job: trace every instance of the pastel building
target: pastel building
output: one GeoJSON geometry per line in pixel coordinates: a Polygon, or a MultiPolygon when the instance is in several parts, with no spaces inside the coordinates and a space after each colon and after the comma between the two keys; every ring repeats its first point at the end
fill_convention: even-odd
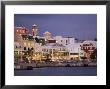
{"type": "Polygon", "coordinates": [[[15,54],[20,54],[20,52],[22,52],[21,46],[18,42],[14,42],[14,50],[15,54]]]}
{"type": "Polygon", "coordinates": [[[83,50],[85,54],[83,55],[88,59],[90,59],[90,55],[92,54],[95,49],[97,49],[97,41],[87,40],[88,41],[84,41],[81,45],[81,50],[83,50]]]}
{"type": "Polygon", "coordinates": [[[21,35],[25,35],[29,34],[29,30],[27,28],[23,27],[14,27],[14,39],[15,43],[17,41],[19,41],[21,35]]]}
{"type": "Polygon", "coordinates": [[[17,58],[17,56],[21,57],[17,59],[21,59],[22,61],[23,57],[26,58],[28,57],[28,59],[30,55],[30,59],[35,59],[33,57],[34,55],[32,54],[36,53],[36,55],[39,50],[38,48],[39,44],[37,44],[37,40],[35,40],[35,38],[37,34],[37,31],[35,23],[33,26],[32,24],[32,34],[29,34],[29,30],[27,28],[23,27],[15,27],[14,32],[14,54],[16,57],[14,58],[17,58]]]}
{"type": "Polygon", "coordinates": [[[22,46],[24,51],[27,51],[31,50],[35,51],[35,45],[36,47],[35,43],[36,43],[34,38],[32,37],[34,36],[26,35],[22,35],[22,46]]]}
{"type": "Polygon", "coordinates": [[[33,24],[35,25],[32,25],[32,28],[30,33],[29,35],[29,30],[27,28],[23,27],[15,27],[14,30],[14,37],[15,35],[14,42],[14,53],[15,55],[13,56],[16,56],[15,59],[23,59],[23,57],[26,58],[34,60],[38,60],[47,59],[47,54],[48,56],[48,57],[54,61],[59,60],[81,60],[81,58],[85,56],[88,60],[90,57],[90,56],[97,47],[97,42],[95,41],[89,41],[77,42],[76,43],[75,38],[71,37],[66,37],[58,36],[52,37],[52,35],[51,33],[47,31],[43,33],[43,37],[38,36],[38,29],[37,25],[33,24]]]}

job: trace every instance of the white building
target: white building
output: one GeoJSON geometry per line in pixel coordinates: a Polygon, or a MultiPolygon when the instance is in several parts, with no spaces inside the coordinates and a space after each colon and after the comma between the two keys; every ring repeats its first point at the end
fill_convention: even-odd
{"type": "Polygon", "coordinates": [[[75,40],[75,38],[71,37],[65,37],[59,36],[55,36],[54,39],[55,39],[57,43],[65,45],[65,46],[69,44],[74,44],[75,40]]]}
{"type": "Polygon", "coordinates": [[[46,58],[46,55],[49,55],[49,59],[50,58],[55,61],[56,60],[68,59],[69,55],[69,52],[67,48],[61,44],[55,43],[51,43],[47,44],[44,46],[42,48],[43,57],[46,58]]]}
{"type": "Polygon", "coordinates": [[[73,44],[69,44],[66,46],[69,51],[69,59],[75,59],[80,60],[81,58],[80,57],[84,56],[84,51],[80,49],[82,48],[79,46],[83,43],[75,43],[73,44]]]}

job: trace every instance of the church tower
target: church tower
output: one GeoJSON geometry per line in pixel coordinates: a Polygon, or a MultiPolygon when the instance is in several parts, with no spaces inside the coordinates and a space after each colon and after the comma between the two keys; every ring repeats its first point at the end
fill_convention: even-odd
{"type": "Polygon", "coordinates": [[[38,34],[38,30],[36,25],[34,25],[36,24],[32,25],[32,35],[35,36],[38,34]]]}

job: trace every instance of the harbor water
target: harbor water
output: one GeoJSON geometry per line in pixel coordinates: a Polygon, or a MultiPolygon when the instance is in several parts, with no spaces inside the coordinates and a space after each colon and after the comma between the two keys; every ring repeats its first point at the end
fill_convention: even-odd
{"type": "Polygon", "coordinates": [[[43,67],[39,68],[33,68],[33,70],[16,70],[15,68],[14,72],[14,75],[17,76],[97,76],[97,67],[43,67]]]}

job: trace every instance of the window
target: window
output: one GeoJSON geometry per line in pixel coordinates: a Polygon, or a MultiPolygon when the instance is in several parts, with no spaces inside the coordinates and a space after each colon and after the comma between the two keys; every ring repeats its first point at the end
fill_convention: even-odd
{"type": "Polygon", "coordinates": [[[17,49],[17,46],[16,47],[17,49]]]}
{"type": "Polygon", "coordinates": [[[92,47],[92,50],[96,49],[94,48],[96,47],[92,47]]]}
{"type": "Polygon", "coordinates": [[[26,50],[26,47],[24,47],[24,50],[26,50]]]}
{"type": "Polygon", "coordinates": [[[31,49],[32,50],[34,50],[33,46],[31,49]]]}
{"type": "Polygon", "coordinates": [[[90,50],[90,47],[88,47],[88,50],[90,50]]]}
{"type": "Polygon", "coordinates": [[[66,39],[66,45],[68,41],[66,39]]]}
{"type": "Polygon", "coordinates": [[[30,49],[31,48],[28,48],[28,52],[30,49]]]}
{"type": "Polygon", "coordinates": [[[78,55],[78,53],[70,53],[70,55],[78,55]]]}

